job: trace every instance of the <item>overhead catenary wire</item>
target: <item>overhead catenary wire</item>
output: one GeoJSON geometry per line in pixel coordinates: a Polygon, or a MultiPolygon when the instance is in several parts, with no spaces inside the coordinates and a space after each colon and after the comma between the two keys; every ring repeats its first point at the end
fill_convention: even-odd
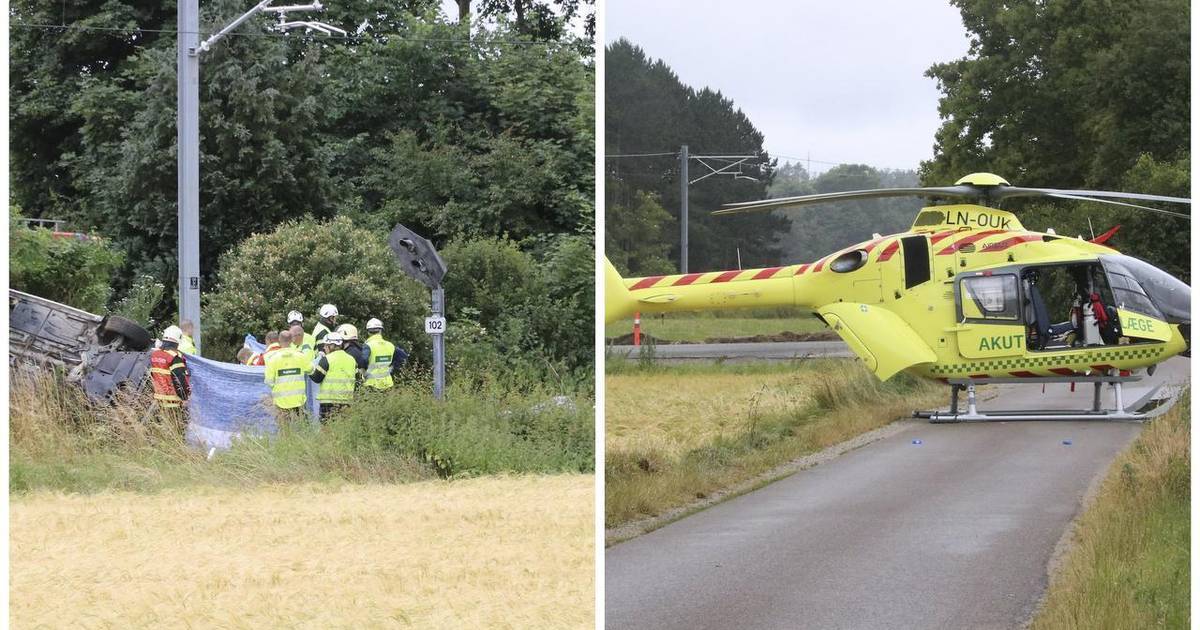
{"type": "MultiPolygon", "coordinates": [[[[367,42],[385,38],[391,40],[415,43],[448,44],[489,44],[531,46],[573,46],[578,42],[572,42],[477,38],[430,38],[408,37],[391,33],[377,33],[370,36],[360,35],[320,35],[320,40],[367,42]]],[[[188,35],[193,34],[204,37],[214,34],[218,31],[182,31],[175,29],[157,29],[137,27],[103,27],[66,24],[22,23],[10,22],[10,28],[40,29],[50,31],[81,31],[88,32],[134,34],[147,33],[176,35],[183,34],[188,35]]],[[[291,33],[249,32],[234,32],[227,33],[227,36],[245,37],[282,38],[296,39],[296,35],[291,33]]]]}
{"type": "MultiPolygon", "coordinates": [[[[778,154],[770,154],[770,157],[777,158],[782,158],[791,161],[815,163],[834,166],[848,164],[867,164],[866,162],[827,161],[800,157],[792,155],[778,154]]],[[[619,154],[606,154],[605,159],[619,159],[630,158],[678,156],[679,151],[668,151],[666,152],[654,152],[619,154]]],[[[911,168],[881,167],[868,164],[874,168],[881,169],[902,171],[903,170],[914,170],[911,168]]],[[[718,157],[727,154],[738,153],[735,151],[730,152],[721,152],[716,156],[709,157],[718,157]]]]}

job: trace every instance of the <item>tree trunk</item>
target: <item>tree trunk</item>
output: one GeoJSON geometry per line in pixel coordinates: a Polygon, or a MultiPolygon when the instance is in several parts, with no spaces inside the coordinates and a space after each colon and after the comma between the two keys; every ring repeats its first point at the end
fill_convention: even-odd
{"type": "Polygon", "coordinates": [[[459,21],[469,20],[471,0],[456,0],[458,7],[458,17],[459,21]]]}
{"type": "Polygon", "coordinates": [[[518,33],[527,34],[525,19],[525,0],[514,0],[514,6],[516,22],[516,26],[518,33]]]}

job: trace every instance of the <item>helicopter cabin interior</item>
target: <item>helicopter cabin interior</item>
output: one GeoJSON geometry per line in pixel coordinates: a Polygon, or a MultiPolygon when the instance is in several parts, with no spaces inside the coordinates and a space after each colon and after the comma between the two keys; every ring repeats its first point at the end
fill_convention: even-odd
{"type": "Polygon", "coordinates": [[[1109,261],[1096,260],[1006,267],[988,271],[960,274],[955,281],[959,325],[987,324],[983,333],[960,339],[960,348],[966,356],[994,354],[998,352],[1061,351],[1087,347],[1162,342],[1171,338],[1167,322],[1174,318],[1163,313],[1137,279],[1143,265],[1162,275],[1166,274],[1140,261],[1124,256],[1115,256],[1109,261]],[[1132,271],[1128,259],[1140,266],[1132,271]]]}

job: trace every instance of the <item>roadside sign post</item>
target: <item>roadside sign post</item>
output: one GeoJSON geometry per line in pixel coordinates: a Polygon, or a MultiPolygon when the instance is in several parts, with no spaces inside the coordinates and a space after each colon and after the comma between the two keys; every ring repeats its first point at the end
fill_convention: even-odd
{"type": "Polygon", "coordinates": [[[432,316],[426,319],[425,323],[426,333],[432,335],[432,349],[434,368],[434,395],[436,399],[442,400],[444,395],[445,373],[444,337],[446,322],[444,315],[444,289],[440,287],[432,290],[432,316]]]}
{"type": "Polygon", "coordinates": [[[444,336],[447,326],[445,315],[444,290],[442,286],[442,280],[446,272],[446,265],[432,244],[428,240],[402,225],[397,225],[389,235],[389,246],[403,272],[431,289],[431,316],[425,319],[425,332],[432,336],[434,377],[433,390],[435,399],[444,400],[445,376],[445,359],[444,336]]]}

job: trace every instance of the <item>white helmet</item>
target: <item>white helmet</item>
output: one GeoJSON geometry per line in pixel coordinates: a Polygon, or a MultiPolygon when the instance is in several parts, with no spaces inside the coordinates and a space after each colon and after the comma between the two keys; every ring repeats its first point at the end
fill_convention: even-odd
{"type": "Polygon", "coordinates": [[[383,326],[382,321],[376,318],[372,318],[366,323],[366,328],[368,331],[377,330],[382,330],[383,326]]]}
{"type": "Polygon", "coordinates": [[[183,333],[179,326],[171,325],[164,330],[162,334],[162,340],[169,342],[179,343],[183,333]]]}
{"type": "Polygon", "coordinates": [[[321,306],[319,310],[319,316],[323,318],[335,317],[338,316],[338,310],[336,306],[332,304],[326,304],[321,306]]]}
{"type": "Polygon", "coordinates": [[[350,324],[343,324],[337,327],[336,332],[346,340],[357,340],[358,334],[356,327],[350,324]]]}
{"type": "Polygon", "coordinates": [[[299,311],[293,310],[288,313],[286,321],[289,325],[295,323],[303,323],[303,315],[299,311]]]}
{"type": "Polygon", "coordinates": [[[321,343],[324,344],[341,345],[343,341],[342,335],[336,332],[331,332],[325,335],[321,343]]]}

